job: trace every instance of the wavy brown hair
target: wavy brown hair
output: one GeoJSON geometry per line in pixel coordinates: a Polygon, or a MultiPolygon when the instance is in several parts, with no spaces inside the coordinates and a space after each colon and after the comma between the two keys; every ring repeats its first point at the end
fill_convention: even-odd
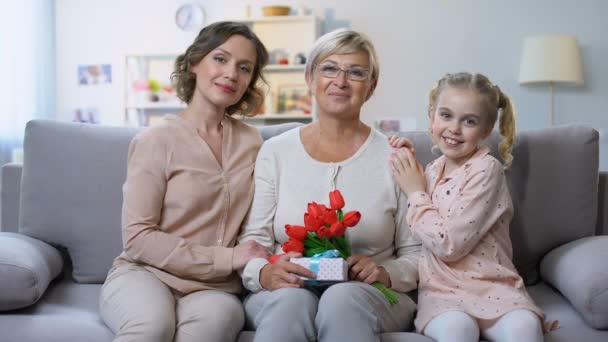
{"type": "Polygon", "coordinates": [[[439,80],[437,84],[431,91],[429,95],[429,118],[435,110],[438,98],[441,92],[448,87],[466,88],[475,91],[485,99],[484,103],[486,118],[485,122],[489,131],[493,128],[496,122],[500,111],[499,128],[499,133],[503,138],[499,145],[498,150],[504,162],[505,169],[511,166],[513,159],[511,152],[515,139],[515,111],[512,102],[508,96],[502,92],[500,88],[492,83],[487,77],[479,73],[459,72],[460,73],[447,74],[439,80]]]}
{"type": "Polygon", "coordinates": [[[258,81],[267,84],[261,72],[268,61],[268,53],[266,48],[257,36],[247,25],[240,23],[228,21],[224,21],[209,25],[202,29],[194,41],[187,49],[185,53],[178,56],[174,65],[174,70],[170,76],[178,97],[185,103],[189,103],[192,99],[196,86],[196,75],[190,70],[195,66],[210,52],[227,41],[232,35],[239,35],[247,39],[253,43],[256,51],[256,59],[251,81],[246,90],[242,98],[236,103],[226,108],[226,113],[230,115],[237,113],[244,115],[248,115],[263,102],[264,96],[262,89],[258,85],[258,81]]]}

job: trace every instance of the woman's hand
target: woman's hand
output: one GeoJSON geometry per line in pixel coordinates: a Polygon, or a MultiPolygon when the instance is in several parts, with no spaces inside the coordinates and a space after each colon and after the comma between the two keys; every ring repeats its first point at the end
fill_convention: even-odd
{"type": "Polygon", "coordinates": [[[377,265],[370,257],[359,255],[353,255],[348,258],[347,261],[349,268],[349,276],[351,280],[357,280],[371,285],[373,282],[380,282],[388,288],[391,288],[391,283],[390,276],[384,268],[377,265]]]}
{"type": "Polygon", "coordinates": [[[412,141],[409,139],[405,137],[401,137],[394,135],[390,135],[388,138],[389,143],[393,148],[397,149],[404,148],[410,150],[415,156],[415,149],[412,141]]]}
{"type": "Polygon", "coordinates": [[[305,267],[289,262],[290,258],[297,258],[302,256],[301,253],[289,252],[278,258],[274,263],[265,265],[260,272],[260,283],[265,290],[275,290],[281,288],[298,288],[304,286],[304,279],[300,278],[299,276],[315,279],[315,273],[305,267]]]}
{"type": "Polygon", "coordinates": [[[426,185],[426,181],[422,165],[417,161],[413,153],[407,149],[398,149],[393,152],[389,164],[394,177],[397,182],[404,193],[409,196],[412,193],[418,191],[425,191],[426,185]]]}
{"type": "Polygon", "coordinates": [[[233,270],[239,270],[245,267],[245,266],[251,259],[256,258],[268,258],[271,254],[268,249],[264,247],[255,241],[251,240],[241,243],[234,247],[233,256],[233,261],[232,266],[233,270]]]}

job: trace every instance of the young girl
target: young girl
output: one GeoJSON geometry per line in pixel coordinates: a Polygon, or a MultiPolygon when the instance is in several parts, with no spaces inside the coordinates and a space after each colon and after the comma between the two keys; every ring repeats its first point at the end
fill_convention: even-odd
{"type": "MultiPolygon", "coordinates": [[[[512,247],[509,235],[509,226],[513,213],[513,207],[503,170],[511,165],[513,158],[510,153],[515,135],[514,111],[510,99],[481,74],[458,73],[445,75],[430,93],[429,114],[433,142],[443,155],[428,166],[425,173],[411,150],[402,148],[393,153],[390,164],[394,177],[408,197],[407,221],[413,233],[421,239],[423,246],[419,263],[419,283],[418,312],[415,324],[418,331],[438,341],[478,341],[480,337],[493,341],[543,341],[543,314],[526,292],[523,281],[512,263],[512,247]],[[500,154],[505,162],[504,167],[481,142],[490,135],[498,116],[500,133],[504,138],[499,147],[500,154]]],[[[390,139],[392,146],[404,145],[403,141],[394,137],[390,139]]]]}

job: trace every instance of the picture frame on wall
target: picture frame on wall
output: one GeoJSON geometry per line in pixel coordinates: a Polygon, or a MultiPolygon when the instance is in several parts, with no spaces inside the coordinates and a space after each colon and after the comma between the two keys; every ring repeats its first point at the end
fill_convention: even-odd
{"type": "Polygon", "coordinates": [[[379,119],[375,121],[375,128],[382,132],[386,134],[390,134],[398,132],[415,131],[417,128],[417,123],[415,118],[411,117],[399,117],[387,117],[379,119]]]}
{"type": "Polygon", "coordinates": [[[301,84],[281,84],[277,86],[274,109],[277,114],[310,114],[312,111],[312,99],[307,85],[303,83],[301,84]]]}
{"type": "Polygon", "coordinates": [[[93,65],[78,65],[78,84],[81,86],[85,86],[103,84],[108,84],[112,83],[112,69],[110,64],[97,64],[93,65]]]}

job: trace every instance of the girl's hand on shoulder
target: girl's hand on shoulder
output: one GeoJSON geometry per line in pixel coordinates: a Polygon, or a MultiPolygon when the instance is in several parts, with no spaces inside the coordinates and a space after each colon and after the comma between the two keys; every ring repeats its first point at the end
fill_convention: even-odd
{"type": "Polygon", "coordinates": [[[405,137],[401,137],[394,135],[390,135],[388,138],[389,143],[394,149],[398,149],[403,148],[410,150],[415,156],[415,149],[412,141],[409,139],[405,137]]]}
{"type": "Polygon", "coordinates": [[[289,252],[278,258],[274,263],[265,265],[260,272],[260,283],[265,290],[275,290],[281,288],[298,288],[304,286],[304,279],[300,278],[299,276],[310,278],[315,278],[314,272],[300,265],[289,262],[290,258],[297,258],[302,256],[301,253],[289,252]]]}
{"type": "Polygon", "coordinates": [[[404,193],[409,196],[412,193],[418,191],[425,191],[426,185],[426,180],[424,174],[424,170],[421,164],[416,159],[413,153],[407,149],[398,149],[392,153],[389,165],[395,179],[404,193]]]}
{"type": "Polygon", "coordinates": [[[351,280],[355,280],[371,284],[375,282],[382,282],[386,287],[390,288],[391,286],[390,276],[384,268],[379,266],[368,256],[356,255],[352,255],[347,260],[349,268],[349,277],[351,280]]]}

